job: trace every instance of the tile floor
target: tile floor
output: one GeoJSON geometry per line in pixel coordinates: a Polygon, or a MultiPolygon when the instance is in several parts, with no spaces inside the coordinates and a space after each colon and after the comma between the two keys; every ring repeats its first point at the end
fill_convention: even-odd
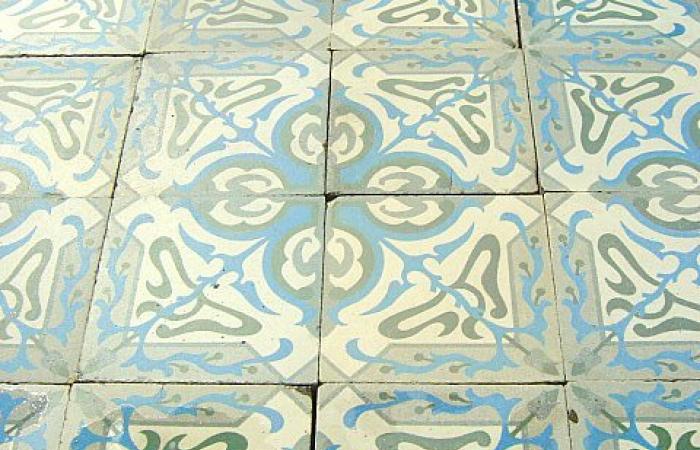
{"type": "Polygon", "coordinates": [[[453,450],[474,449],[573,450],[700,449],[700,1],[685,0],[0,0],[0,331],[0,450],[453,450]]]}

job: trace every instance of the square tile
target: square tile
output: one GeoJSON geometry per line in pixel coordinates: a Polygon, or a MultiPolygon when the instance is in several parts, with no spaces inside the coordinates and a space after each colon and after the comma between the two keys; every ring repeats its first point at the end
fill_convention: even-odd
{"type": "Polygon", "coordinates": [[[515,47],[518,41],[514,5],[514,0],[477,0],[459,1],[425,0],[420,1],[410,0],[335,0],[331,44],[334,49],[442,48],[451,46],[460,47],[515,47]]]}
{"type": "Polygon", "coordinates": [[[133,54],[143,52],[153,0],[52,0],[48,1],[24,0],[13,0],[0,2],[0,21],[3,25],[0,35],[0,54],[5,55],[133,54]]]}
{"type": "Polygon", "coordinates": [[[0,380],[14,382],[65,382],[74,379],[89,304],[95,279],[95,274],[105,230],[109,199],[63,199],[52,198],[0,198],[0,380]]]}
{"type": "Polygon", "coordinates": [[[541,182],[545,189],[578,191],[605,190],[615,191],[645,189],[670,190],[700,190],[700,92],[697,88],[697,76],[700,65],[700,53],[669,49],[659,50],[637,49],[584,52],[530,49],[527,53],[527,62],[541,182]]]}
{"type": "Polygon", "coordinates": [[[13,385],[0,385],[0,450],[41,450],[58,448],[68,396],[68,386],[32,385],[26,384],[21,386],[13,385]]]}
{"type": "Polygon", "coordinates": [[[329,53],[268,53],[263,51],[255,54],[218,54],[150,55],[145,58],[143,75],[139,83],[138,96],[130,122],[119,179],[119,187],[145,195],[200,195],[237,192],[258,194],[323,193],[324,177],[329,53]]]}
{"type": "Polygon", "coordinates": [[[335,52],[329,145],[328,189],[345,193],[430,193],[536,192],[535,159],[522,53],[516,50],[483,51],[364,52],[335,52]]]}
{"type": "Polygon", "coordinates": [[[327,384],[320,387],[316,450],[353,449],[470,449],[475,448],[504,449],[509,448],[566,450],[570,448],[567,433],[564,389],[558,386],[469,386],[459,385],[441,386],[356,384],[348,385],[327,384]]]}
{"type": "Polygon", "coordinates": [[[148,49],[153,52],[174,51],[220,51],[285,49],[290,50],[310,49],[327,50],[330,38],[331,0],[156,0],[157,4],[149,37],[148,49]]]}
{"type": "Polygon", "coordinates": [[[662,195],[602,194],[551,194],[546,197],[547,211],[554,264],[565,360],[569,379],[663,379],[696,378],[700,373],[700,251],[700,194],[667,193],[662,195]]]}
{"type": "Polygon", "coordinates": [[[612,450],[645,448],[654,449],[691,449],[698,448],[697,434],[700,429],[700,383],[696,381],[667,383],[653,382],[607,382],[598,382],[572,383],[567,386],[567,400],[570,408],[569,417],[572,442],[578,443],[578,448],[588,450],[612,450]]]}
{"type": "Polygon", "coordinates": [[[126,449],[164,449],[279,450],[283,449],[310,450],[311,404],[309,394],[290,387],[276,386],[240,386],[128,385],[76,384],[71,390],[69,407],[62,439],[61,450],[126,449]]]}
{"type": "Polygon", "coordinates": [[[519,382],[563,379],[555,305],[541,198],[536,196],[340,197],[328,207],[322,329],[321,381],[422,382],[519,382]]]}
{"type": "Polygon", "coordinates": [[[83,379],[126,381],[198,381],[311,383],[317,380],[318,329],[320,301],[323,199],[307,197],[246,198],[204,197],[162,200],[156,197],[134,199],[119,197],[114,201],[80,365],[83,379]]]}
{"type": "Polygon", "coordinates": [[[0,195],[22,196],[56,194],[70,197],[111,195],[136,83],[137,60],[130,58],[20,58],[0,60],[0,112],[0,195]]]}
{"type": "Polygon", "coordinates": [[[568,1],[546,0],[519,0],[520,21],[524,36],[524,45],[551,45],[555,46],[570,45],[578,49],[583,47],[596,48],[634,46],[676,47],[680,46],[690,48],[700,43],[700,11],[697,0],[611,1],[568,1]]]}

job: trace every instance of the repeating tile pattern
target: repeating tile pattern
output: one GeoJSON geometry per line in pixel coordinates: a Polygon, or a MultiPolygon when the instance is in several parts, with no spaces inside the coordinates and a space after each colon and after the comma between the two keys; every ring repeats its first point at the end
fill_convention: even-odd
{"type": "Polygon", "coordinates": [[[114,202],[81,362],[84,378],[103,380],[127,380],[265,382],[303,383],[315,381],[318,343],[318,307],[320,302],[322,227],[323,204],[320,198],[191,198],[161,200],[155,197],[135,199],[119,197],[114,202]]]}
{"type": "Polygon", "coordinates": [[[698,449],[698,430],[700,430],[700,382],[688,382],[661,383],[653,382],[626,382],[622,383],[600,382],[574,383],[567,386],[567,395],[570,408],[570,418],[571,440],[582,450],[610,450],[643,448],[656,449],[698,449]]]}
{"type": "Polygon", "coordinates": [[[323,193],[328,79],[328,55],[307,53],[261,53],[234,55],[216,54],[150,55],[145,58],[144,68],[125,146],[119,182],[120,187],[144,195],[200,195],[237,192],[256,194],[302,193],[323,193]]]}
{"type": "Polygon", "coordinates": [[[373,49],[406,48],[412,49],[450,47],[515,47],[518,39],[515,21],[514,0],[460,0],[454,1],[432,0],[419,1],[411,0],[335,0],[332,41],[332,49],[373,49]]]}
{"type": "Polygon", "coordinates": [[[149,51],[224,51],[228,50],[281,49],[293,50],[308,49],[327,50],[329,43],[331,12],[331,0],[156,0],[157,4],[148,45],[149,51]]]}
{"type": "Polygon", "coordinates": [[[541,199],[537,197],[410,197],[349,197],[336,200],[328,207],[321,373],[321,381],[426,381],[430,382],[563,380],[554,299],[541,199]]]}
{"type": "Polygon", "coordinates": [[[287,387],[273,386],[207,386],[205,390],[198,386],[113,385],[75,385],[71,391],[69,407],[60,450],[91,450],[95,449],[156,450],[200,449],[253,450],[309,450],[311,403],[308,394],[287,387]]]}
{"type": "Polygon", "coordinates": [[[346,193],[357,192],[412,193],[519,192],[536,190],[534,154],[522,54],[518,51],[483,52],[426,51],[422,52],[334,52],[333,86],[329,147],[328,190],[346,193]]]}
{"type": "Polygon", "coordinates": [[[0,380],[16,382],[65,382],[72,379],[77,365],[85,321],[95,279],[95,272],[104,235],[108,203],[107,199],[1,198],[0,203],[0,380]]]}
{"type": "Polygon", "coordinates": [[[5,0],[0,3],[0,23],[4,24],[0,32],[0,55],[22,55],[133,54],[143,51],[153,0],[52,0],[48,1],[26,0],[5,0]]]}
{"type": "Polygon", "coordinates": [[[667,193],[663,195],[579,194],[547,195],[547,204],[557,292],[559,296],[563,342],[568,375],[574,379],[620,379],[661,378],[672,379],[697,376],[700,366],[700,310],[697,303],[700,298],[700,194],[667,193]]]}
{"type": "Polygon", "coordinates": [[[520,0],[521,12],[520,22],[523,27],[525,45],[571,45],[579,49],[583,47],[596,48],[649,46],[660,47],[681,45],[689,48],[699,44],[700,28],[700,7],[695,0],[664,0],[644,1],[622,0],[583,1],[532,0],[520,0]]]}
{"type": "Polygon", "coordinates": [[[355,449],[393,450],[402,448],[447,449],[487,448],[492,449],[520,448],[537,449],[569,449],[563,388],[555,386],[503,386],[499,387],[394,385],[337,385],[327,384],[320,387],[316,450],[355,449]]]}
{"type": "Polygon", "coordinates": [[[42,450],[58,448],[68,396],[68,386],[31,385],[26,384],[21,386],[13,385],[0,385],[0,450],[42,450]]]}
{"type": "Polygon", "coordinates": [[[542,184],[545,189],[578,191],[655,189],[670,190],[700,190],[700,93],[697,88],[697,77],[700,66],[700,53],[669,49],[663,51],[628,49],[603,52],[559,52],[551,50],[530,50],[528,56],[532,105],[542,184]]]}
{"type": "Polygon", "coordinates": [[[30,195],[59,194],[67,196],[107,196],[111,194],[134,91],[137,62],[131,58],[77,58],[69,60],[61,58],[0,59],[0,195],[26,196],[30,195]]]}

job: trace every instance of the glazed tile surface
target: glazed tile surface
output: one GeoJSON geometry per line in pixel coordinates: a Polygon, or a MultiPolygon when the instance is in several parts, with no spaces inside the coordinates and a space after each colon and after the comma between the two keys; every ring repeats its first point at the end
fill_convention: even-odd
{"type": "Polygon", "coordinates": [[[452,47],[515,47],[517,42],[514,2],[510,0],[478,0],[456,1],[428,0],[424,1],[406,0],[334,0],[333,32],[331,45],[333,49],[375,49],[406,48],[410,49],[452,47]]]}
{"type": "Polygon", "coordinates": [[[585,450],[608,450],[648,448],[652,449],[690,449],[697,448],[698,431],[700,427],[700,383],[695,381],[670,383],[648,382],[629,382],[619,383],[601,382],[573,383],[566,387],[569,407],[575,414],[576,422],[570,422],[572,442],[576,442],[579,448],[585,450]]]}
{"type": "Polygon", "coordinates": [[[452,51],[410,52],[334,52],[329,146],[328,190],[342,193],[365,192],[398,193],[533,192],[536,188],[534,154],[522,54],[516,50],[493,52],[452,51]]]}
{"type": "Polygon", "coordinates": [[[621,0],[587,1],[519,0],[525,45],[568,45],[579,49],[583,47],[598,48],[642,47],[673,47],[680,46],[689,48],[700,44],[700,7],[695,0],[663,0],[645,1],[621,0]]]}
{"type": "Polygon", "coordinates": [[[126,141],[119,182],[121,188],[145,195],[175,194],[182,195],[240,192],[256,194],[305,193],[322,193],[324,180],[328,63],[328,53],[264,53],[253,54],[157,55],[146,57],[138,92],[139,99],[135,104],[126,141]]]}
{"type": "Polygon", "coordinates": [[[113,207],[81,362],[83,378],[103,380],[122,380],[268,382],[315,382],[318,339],[323,204],[319,198],[208,198],[159,200],[156,196],[138,199],[116,198],[113,207]]]}
{"type": "Polygon", "coordinates": [[[95,278],[95,273],[105,229],[109,199],[62,199],[52,198],[38,199],[2,198],[0,202],[0,380],[15,382],[67,382],[74,378],[81,345],[82,336],[95,278]]]}
{"type": "Polygon", "coordinates": [[[307,394],[288,387],[274,386],[208,386],[205,391],[199,386],[126,385],[76,385],[72,390],[60,450],[85,450],[118,448],[128,450],[173,449],[282,450],[308,450],[310,438],[311,401],[307,394]]]}
{"type": "Polygon", "coordinates": [[[21,386],[15,385],[0,385],[0,450],[43,450],[51,448],[58,448],[68,396],[68,386],[33,385],[26,384],[21,386]]]}
{"type": "Polygon", "coordinates": [[[559,380],[563,379],[542,203],[539,197],[406,197],[342,198],[331,203],[328,210],[322,340],[321,381],[427,381],[431,382],[559,380]]]}
{"type": "Polygon", "coordinates": [[[316,444],[316,450],[355,449],[384,449],[415,448],[455,449],[480,448],[499,449],[503,448],[568,449],[564,392],[560,386],[507,386],[495,387],[454,385],[450,386],[430,386],[391,384],[387,385],[367,384],[343,385],[326,384],[320,387],[316,444]]]}
{"type": "Polygon", "coordinates": [[[329,44],[331,13],[331,0],[156,0],[157,4],[149,39],[148,47],[149,51],[220,51],[285,49],[290,50],[311,49],[326,50],[329,44]]]}
{"type": "Polygon", "coordinates": [[[688,450],[700,447],[700,0],[0,0],[0,450],[569,450],[688,450]]]}
{"type": "Polygon", "coordinates": [[[107,196],[111,195],[134,90],[137,61],[132,58],[79,58],[68,61],[64,58],[0,59],[0,185],[0,195],[26,196],[50,194],[60,194],[66,196],[107,196]]]}
{"type": "Polygon", "coordinates": [[[700,190],[700,133],[697,128],[700,117],[700,91],[696,88],[700,58],[697,52],[672,49],[659,50],[634,49],[587,53],[548,50],[527,51],[533,115],[541,181],[546,190],[584,191],[609,190],[619,191],[643,189],[666,190],[700,190]]]}
{"type": "Polygon", "coordinates": [[[673,379],[697,376],[700,366],[700,313],[698,309],[700,266],[698,262],[700,255],[700,194],[668,194],[661,195],[555,194],[546,196],[557,291],[559,298],[564,353],[569,379],[631,379],[656,378],[673,379]]]}
{"type": "Polygon", "coordinates": [[[132,54],[143,52],[153,0],[53,0],[47,1],[25,0],[8,0],[0,2],[0,21],[3,25],[0,35],[0,55],[21,55],[132,54]]]}

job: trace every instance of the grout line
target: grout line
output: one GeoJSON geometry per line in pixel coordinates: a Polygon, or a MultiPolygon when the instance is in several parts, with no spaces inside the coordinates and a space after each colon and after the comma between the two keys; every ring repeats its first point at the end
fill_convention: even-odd
{"type": "Polygon", "coordinates": [[[138,90],[138,85],[141,79],[143,58],[140,58],[138,62],[135,62],[131,95],[131,104],[125,121],[126,127],[120,146],[116,151],[117,162],[114,173],[114,179],[105,219],[105,225],[102,242],[99,253],[97,257],[97,263],[94,273],[95,275],[89,301],[87,307],[85,322],[85,326],[82,331],[82,338],[80,342],[77,364],[74,374],[75,381],[79,380],[81,375],[81,366],[86,337],[88,330],[87,328],[90,321],[90,315],[95,297],[95,291],[97,284],[100,271],[102,267],[105,248],[108,244],[107,240],[109,233],[111,218],[121,165],[123,160],[123,152],[128,135],[129,124],[135,107],[138,90]]]}

